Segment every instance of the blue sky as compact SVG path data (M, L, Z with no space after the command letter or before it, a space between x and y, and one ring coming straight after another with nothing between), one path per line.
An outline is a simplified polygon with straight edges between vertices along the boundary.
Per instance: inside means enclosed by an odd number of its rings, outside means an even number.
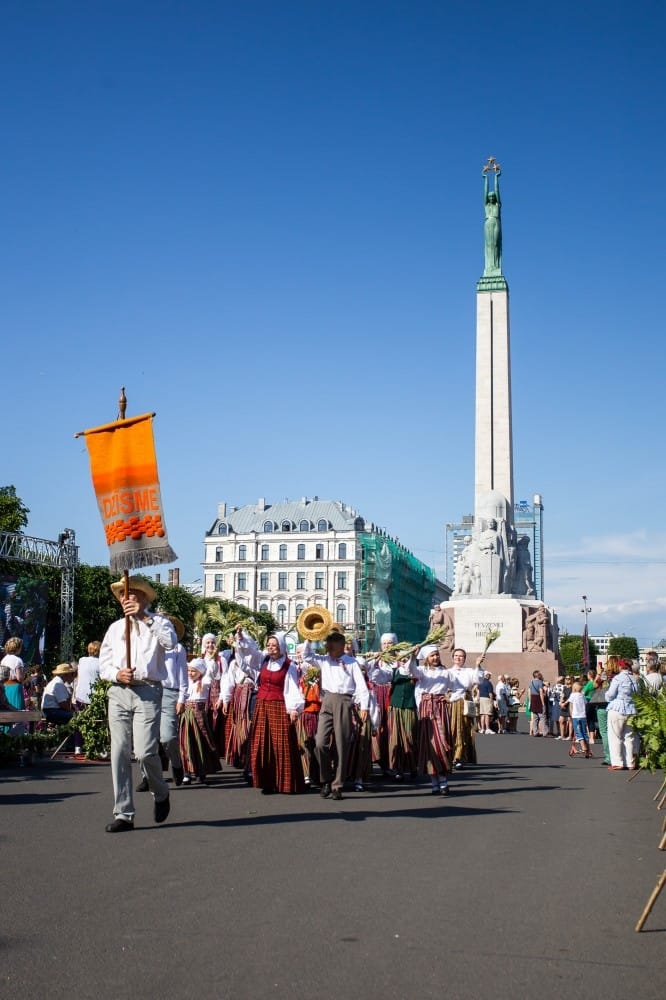
M666 636L661 377L665 354L662 294L664 121L666 8L662 2L488 3L363 0L38 2L5 0L0 11L0 81L3 97L0 316L5 346L5 444L0 483L13 483L31 511L28 532L48 539L74 527L84 562L108 561L80 430L115 418L120 385L127 386L130 414L156 410L155 430L167 524L185 583L199 578L204 536L221 500L233 505L314 495L347 501L444 575L444 525L473 510L475 284L483 268L481 167L491 154L502 164L504 270L511 291L515 499L544 495L545 597L569 632L582 630L581 594L589 595L591 632L627 632L646 644Z

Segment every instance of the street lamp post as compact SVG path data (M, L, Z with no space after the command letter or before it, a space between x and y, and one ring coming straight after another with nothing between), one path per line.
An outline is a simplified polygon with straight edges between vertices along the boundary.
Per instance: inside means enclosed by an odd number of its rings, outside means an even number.
M583 607L581 610L585 617L585 624L583 638L583 643L582 656L583 666L585 670L589 669L589 651L588 628L588 615L592 612L592 608L587 605L587 595L582 595Z

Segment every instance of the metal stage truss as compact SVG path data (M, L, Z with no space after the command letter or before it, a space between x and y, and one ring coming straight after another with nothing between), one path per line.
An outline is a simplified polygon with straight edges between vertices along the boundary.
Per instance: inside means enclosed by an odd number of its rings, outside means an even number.
M78 549L76 545L74 530L66 528L60 533L57 542L26 535L0 531L0 558L32 565L58 568L61 573L60 625L61 637L61 651L63 660L67 661L71 658L73 643L74 584L75 569L78 563Z

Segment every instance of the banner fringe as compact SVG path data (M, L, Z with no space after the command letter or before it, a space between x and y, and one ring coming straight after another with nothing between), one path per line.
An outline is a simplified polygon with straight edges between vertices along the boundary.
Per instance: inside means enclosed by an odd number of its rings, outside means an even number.
M122 573L126 570L130 571L136 569L146 568L155 565L161 565L177 561L177 556L169 544L163 547L144 550L136 549L112 554L110 560L110 569L112 573Z

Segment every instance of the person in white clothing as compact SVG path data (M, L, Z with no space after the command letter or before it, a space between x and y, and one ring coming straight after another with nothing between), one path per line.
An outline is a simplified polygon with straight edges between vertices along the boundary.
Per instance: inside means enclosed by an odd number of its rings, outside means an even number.
M646 674L644 679L648 691L656 693L663 687L663 678L660 672L659 658L655 651L649 651L646 656Z
M102 645L98 640L88 643L87 650L88 655L80 658L78 664L74 699L77 709L82 710L90 704L90 691L99 677L99 653Z
M495 690L495 694L498 716L498 730L501 735L507 732L507 723L509 712L509 702L512 695L504 674L500 673L498 676L498 682Z
M129 596L124 596L124 580L111 584L111 590L122 605L124 617L110 626L103 640L100 652L100 676L111 683L108 692L108 716L111 741L111 762L114 792L114 820L105 827L108 833L131 831L134 827L134 809L131 766L132 746L140 766L146 775L154 801L154 818L157 823L165 822L170 810L169 788L162 775L162 764L158 753L162 683L166 679L165 652L176 646L175 630L168 618L150 612L149 605L157 596L150 583L139 577L129 577ZM129 638L130 657L128 662L126 639L126 619L130 624Z
M464 763L473 764L477 762L473 728L474 716L464 714L464 702L471 700L471 693L474 686L483 679L484 674L481 668L484 657L478 658L476 668L465 667L466 651L461 648L456 648L453 653L453 665L448 671L448 675L453 684L449 698L451 717L451 733L453 745L453 767L457 770L461 769Z
M359 665L355 658L344 653L345 635L335 629L326 638L326 655L316 655L313 651L310 642L306 640L302 652L302 662L318 667L321 671L320 683L322 698L316 737L315 750L319 762L322 785L320 794L325 798L341 800L352 736L352 715L354 694L358 696L359 716L362 725L367 720L369 705L369 692ZM333 772L331 739L334 735L337 753L337 769Z

